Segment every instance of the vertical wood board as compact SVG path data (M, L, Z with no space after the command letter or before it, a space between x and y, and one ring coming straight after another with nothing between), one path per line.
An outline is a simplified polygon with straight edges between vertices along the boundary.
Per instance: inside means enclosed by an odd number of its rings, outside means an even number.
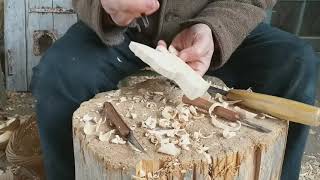
M27 91L27 78L26 63L27 65L26 59L27 55L26 48L26 28L25 30L26 24L26 20L25 1L20 0L16 1L10 0L5 0L5 6L4 10L5 18L5 24L4 31L6 32L4 39L5 43L6 75L6 84L8 90L17 91Z
M61 37L69 28L71 26L75 23L77 22L77 16L74 12L74 14L53 14L53 24L54 28L57 32L58 33L58 37ZM68 9L72 9L72 1L60 0L53 0L53 7L62 7Z
M26 0L28 5L27 8L28 15L27 20L28 24L27 25L27 65L28 85L29 84L32 76L32 68L38 64L40 62L41 56L38 56L34 55L33 51L34 41L33 37L34 31L41 30L47 30L52 31L54 30L53 25L53 17L52 13L29 13L30 8L36 8L47 7L52 8L52 0Z

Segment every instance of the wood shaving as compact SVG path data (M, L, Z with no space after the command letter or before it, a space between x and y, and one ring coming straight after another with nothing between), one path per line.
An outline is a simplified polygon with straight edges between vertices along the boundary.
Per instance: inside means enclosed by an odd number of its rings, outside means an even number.
M197 116L195 116L191 117L195 120L205 119L203 118L205 118L205 114L200 114Z
M172 156L178 156L181 152L180 148L177 148L175 144L171 143L166 143L168 144L161 144L161 145L157 152L165 154Z
M153 94L163 96L164 94L164 92L153 92Z
M219 93L216 93L215 98L214 99L219 102L221 103L224 102L223 96Z
M151 129L151 130L156 128L157 122L157 121L154 117L153 119L150 115L147 120L143 122L142 127L149 129Z
M198 116L198 113L195 107L194 106L190 106L189 109L190 113L194 116Z
M142 102L140 101L144 98L141 96L135 96L131 99L137 103Z
M93 120L93 117L89 116L89 114L87 114L83 116L82 121L87 122Z
M224 107L225 107L222 103L216 102L215 103L214 102L210 108L209 108L208 112L211 117L212 117L216 116L213 114L215 108L219 106Z
M160 119L159 122L159 127L164 128L171 128L172 127L171 123L172 124L170 120L166 119Z
M96 132L96 124L92 121L87 121L84 126L84 130L83 128L85 134L88 135L94 135Z
M101 125L105 123L106 121L106 119L102 120L104 119L100 118L96 127L96 132L99 132L100 130Z
M130 127L130 128L133 132L137 127L137 125L135 124Z
M126 102L127 101L127 97L122 97L118 100L121 102Z
M172 128L176 129L180 129L182 125L177 121L174 121L171 126L172 126Z
M137 119L137 117L138 115L134 113L131 113L131 118L133 119Z
M201 128L198 132L194 132L193 137L196 141L199 141L201 139L208 139L213 138L214 133L213 132L209 135L207 136L203 135L202 131L201 133Z
M111 137L115 132L115 130L112 130L106 133L100 132L99 139L100 141L105 142L109 142L111 138Z
M126 144L126 140L125 142L119 135L116 135L114 139L111 140L111 143L115 144L119 144L123 145Z
M152 108L156 108L157 107L156 103L152 102L147 102L147 103L146 107L150 109Z
M182 135L179 140L179 144L177 144L181 147L183 147L181 148L188 151L191 149L187 146L191 144L189 134L184 134L186 135Z
M166 119L170 119L168 120L174 119L177 115L178 114L177 110L176 110L169 106L167 106L163 109L162 113L162 117Z
M6 142L9 141L10 138L13 132L11 131L7 131L3 133L0 135L0 142L1 144Z
M236 136L236 132L231 132L227 130L224 130L223 133L223 137L227 139L229 139Z
M241 126L241 122L239 121L237 121L238 126L232 127L225 124L219 121L218 121L216 117L212 117L211 119L211 123L216 127L221 129L233 132L238 131L240 130Z

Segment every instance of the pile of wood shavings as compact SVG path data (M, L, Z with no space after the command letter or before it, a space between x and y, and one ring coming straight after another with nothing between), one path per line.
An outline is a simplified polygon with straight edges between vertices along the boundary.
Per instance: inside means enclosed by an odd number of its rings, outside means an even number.
M151 143L158 147L156 152L173 156L178 156L182 150L190 151L192 149L200 154L203 154L210 164L211 159L208 153L209 148L202 144L201 143L201 139L205 139L212 138L215 132L208 132L207 134L203 134L200 129L198 132L187 132L186 127L191 125L194 120L200 120L205 118L205 114L196 107L184 104L180 102L179 104L171 102L171 106L168 106L167 100L164 92L158 91L154 92L150 92L145 89L139 89L138 92L142 94L133 96L128 92L126 95L122 94L120 90L108 94L107 100L114 103L117 107L124 103L129 102L140 103L144 103L147 109L157 109L157 105L160 101L164 105L157 110L161 112L161 117L154 117L150 116L145 119L140 127L146 130L145 137L148 138ZM99 118L95 115L85 114L81 119L84 123L84 133L89 136L98 136L99 141L123 145L127 143L120 137L116 134L114 129L109 129L105 127L107 123L105 119ZM211 122L214 126L223 130L222 136L228 139L236 136L236 131L240 130L241 126L241 122L233 123L221 122L216 116L211 113L216 106L228 107L237 103L238 102L230 102L223 100L221 95L217 94L216 97L210 99L215 102L209 113L212 119ZM131 119L136 119L137 115L133 110L133 106L126 111L126 114L120 114L124 117ZM252 113L248 115L248 112L236 107L235 110L245 114L245 116L255 117L257 115ZM130 129L135 130L138 125L133 125ZM97 104L97 106L102 107L102 104Z

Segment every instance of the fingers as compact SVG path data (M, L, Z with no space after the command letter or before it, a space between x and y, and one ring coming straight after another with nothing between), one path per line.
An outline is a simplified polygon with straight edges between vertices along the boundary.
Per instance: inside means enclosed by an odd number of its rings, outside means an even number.
M158 42L156 49L157 50L161 52L168 53L170 52L167 50L167 45L165 41L161 40L159 41Z
M133 20L141 16L141 14L149 15L153 13L159 9L160 5L158 1L159 0L107 0L101 0L102 5L106 12L110 15L112 19L117 25L122 26L126 26L130 24Z

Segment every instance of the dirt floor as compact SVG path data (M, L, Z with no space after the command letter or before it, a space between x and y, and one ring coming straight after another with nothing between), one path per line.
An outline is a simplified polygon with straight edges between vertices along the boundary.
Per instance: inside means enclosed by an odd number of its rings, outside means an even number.
M303 180L315 180L320 179L320 128L313 128L310 133L306 149L301 172L300 179ZM8 93L8 97L7 106L0 108L0 113L2 109L2 111L7 112L9 116L22 115L29 115L33 113L35 109L35 102L29 93ZM7 169L11 170L17 168L12 166L6 162L4 153L0 153L1 160L0 161L0 180L1 178L1 174L5 172Z

